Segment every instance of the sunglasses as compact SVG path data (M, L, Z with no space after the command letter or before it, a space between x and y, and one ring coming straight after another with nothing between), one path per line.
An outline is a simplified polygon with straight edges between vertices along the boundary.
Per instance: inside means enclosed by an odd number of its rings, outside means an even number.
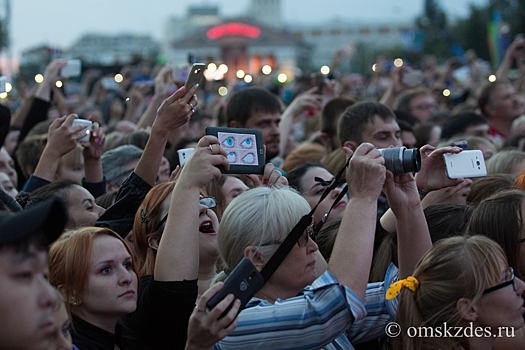
M207 209L211 209L217 206L217 202L215 198L210 196L208 197L200 197L199 202L199 204ZM166 222L168 215L167 213L161 220L154 230L153 232L155 232L160 229L160 228L164 222Z
M510 273L510 278L501 283L487 289L483 290L483 295L493 292L500 289L504 288L512 283L514 291L516 291L517 290L515 282L515 277L514 270L511 266L509 269Z

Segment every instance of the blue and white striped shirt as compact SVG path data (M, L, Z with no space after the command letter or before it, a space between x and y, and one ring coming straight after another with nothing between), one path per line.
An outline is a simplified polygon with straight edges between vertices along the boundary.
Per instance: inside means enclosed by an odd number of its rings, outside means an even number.
M385 297L386 290L398 277L398 270L392 263L386 274L384 282L368 283L364 304L349 288L340 284L334 275L328 271L315 280L311 286L306 287L299 296L284 300L278 299L274 304L254 297L238 317L238 325L233 333L213 346L212 349L321 349L353 349L350 340L356 344L385 336L385 325L394 319L397 307L397 298L386 302Z

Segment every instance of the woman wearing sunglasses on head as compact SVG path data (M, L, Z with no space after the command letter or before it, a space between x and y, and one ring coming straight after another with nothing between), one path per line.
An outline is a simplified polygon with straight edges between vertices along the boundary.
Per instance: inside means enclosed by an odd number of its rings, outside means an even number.
M394 349L491 349L498 337L515 332L523 325L524 303L522 296L525 291L525 283L514 275L514 270L508 266L504 252L497 243L482 235L467 237L452 237L441 240L422 258L413 275L392 285L387 292L387 299L400 295L396 321L400 327L401 333L394 341Z
M210 210L216 203L214 197L206 197L201 189L210 179L220 176L220 171L215 165L229 166L224 151L215 137L206 136L201 139L192 156L184 166L176 183L170 182L155 186L148 194L136 213L133 229L133 238L138 269L138 273L142 283L142 289L138 298L137 311L125 319L125 324L147 341L152 349L167 349L182 348L186 342L189 318L195 308L198 293L204 293L208 287L211 279L215 274L214 263L218 256L216 239L218 224L217 216ZM223 328L227 327L234 320L235 312L229 317L225 317Z

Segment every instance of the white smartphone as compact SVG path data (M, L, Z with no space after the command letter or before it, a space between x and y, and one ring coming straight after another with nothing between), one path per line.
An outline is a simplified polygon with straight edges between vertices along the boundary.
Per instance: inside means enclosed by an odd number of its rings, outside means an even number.
M92 126L92 122L88 120L82 119L75 119L73 122L72 126L82 125L86 125L88 127L87 128L83 130L86 134L85 136L78 140L79 143L84 142L89 142L90 137L92 130L93 132Z
M0 76L0 93L2 93L6 92L7 77L5 76Z
M101 84L104 89L109 90L114 90L118 89L118 84L113 77L103 77L101 80Z
M446 167L447 175L450 179L465 178L483 177L487 175L487 172L482 151L480 150L465 150L457 154L448 153L444 154L444 159Z
M177 151L179 159L179 163L181 167L185 164L194 151L196 149L192 148L184 148L186 149L181 149Z
M68 60L66 65L62 68L60 72L60 76L66 78L72 77L76 77L81 75L81 61L77 59L73 60Z

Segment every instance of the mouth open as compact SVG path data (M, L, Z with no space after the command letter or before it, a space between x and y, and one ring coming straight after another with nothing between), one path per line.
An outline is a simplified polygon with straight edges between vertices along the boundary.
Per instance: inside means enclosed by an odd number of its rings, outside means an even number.
M208 221L204 221L199 227L199 231L202 233L209 234L216 234L216 232L211 221L207 220Z

